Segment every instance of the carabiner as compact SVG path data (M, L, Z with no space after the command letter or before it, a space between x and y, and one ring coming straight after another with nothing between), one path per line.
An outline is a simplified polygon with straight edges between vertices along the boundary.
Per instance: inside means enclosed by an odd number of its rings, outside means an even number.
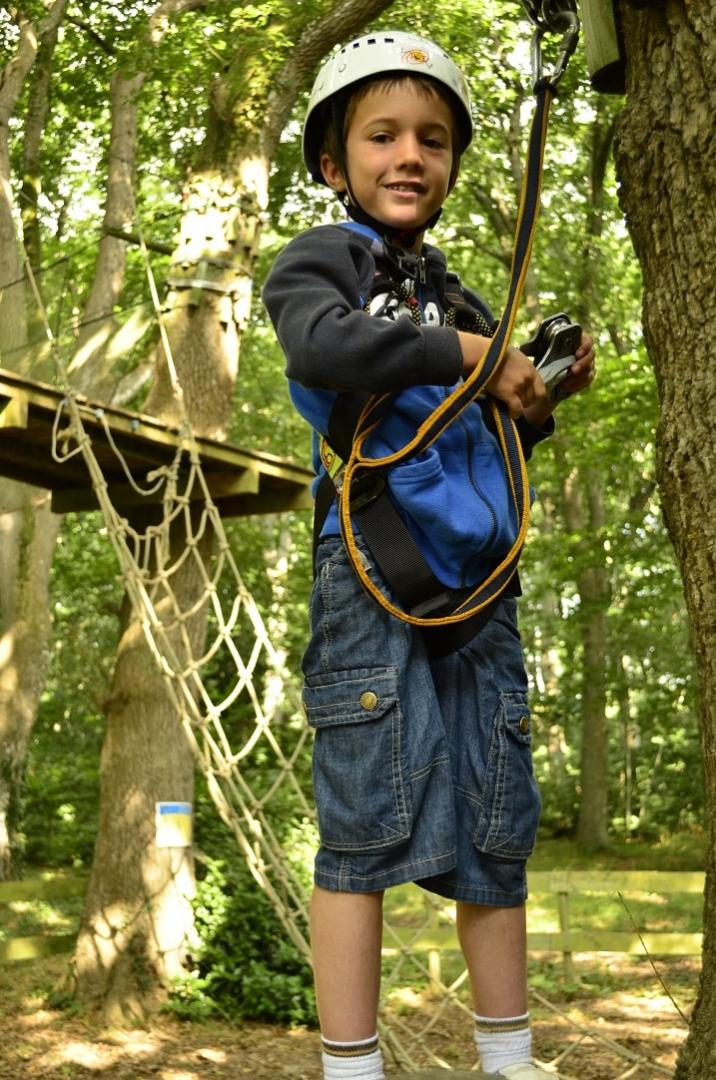
M550 87L555 88L565 71L569 60L575 50L579 36L580 24L577 14L575 0L522 0L527 15L536 28L531 43L531 53L533 84L535 90L546 82ZM546 73L543 66L542 49L542 39L550 33L562 33L563 37L557 61L550 72Z
M579 38L580 22L576 12L568 8L563 7L550 12L550 22L542 18L537 25L531 41L531 53L533 84L534 91L545 82L552 88L556 88L566 69L569 60L575 50ZM551 71L545 73L542 56L542 39L548 34L555 31L564 32L558 57Z

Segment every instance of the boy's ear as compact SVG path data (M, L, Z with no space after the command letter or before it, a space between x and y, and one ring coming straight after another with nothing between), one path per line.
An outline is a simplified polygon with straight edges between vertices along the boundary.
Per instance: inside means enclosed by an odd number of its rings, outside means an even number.
M328 186L335 192L345 191L347 187L343 173L340 168L326 152L320 156L320 166L321 172Z

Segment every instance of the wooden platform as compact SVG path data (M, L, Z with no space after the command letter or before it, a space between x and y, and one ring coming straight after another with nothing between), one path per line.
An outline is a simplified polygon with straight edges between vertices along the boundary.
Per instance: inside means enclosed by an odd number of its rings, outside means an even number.
M0 368L0 475L52 491L53 512L96 510L98 503L81 453L62 463L52 457L52 432L64 400L62 391ZM178 429L155 418L79 397L81 414L114 503L120 510L160 505L162 489L152 496L142 495L133 489L110 442L115 443L136 482L143 487L151 487L146 474L171 463L183 439ZM210 492L223 516L239 516L307 508L312 505L309 485L313 477L311 470L263 452L249 451L218 441L196 437L196 441ZM182 470L189 466L188 446L182 456ZM67 427L67 413L60 417L59 430ZM203 497L197 484L193 497ZM103 425L109 426L110 439ZM70 440L69 449L77 444Z

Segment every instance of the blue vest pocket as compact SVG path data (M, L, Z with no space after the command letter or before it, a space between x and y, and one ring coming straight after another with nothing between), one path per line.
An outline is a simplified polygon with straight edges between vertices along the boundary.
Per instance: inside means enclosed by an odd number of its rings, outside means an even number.
M499 449L489 441L470 446L446 439L419 457L394 467L389 475L389 486L395 500L418 532L418 542L440 580L453 588L472 583L478 579L468 570L477 557L497 558L508 551L516 536L515 516L509 500L505 468Z

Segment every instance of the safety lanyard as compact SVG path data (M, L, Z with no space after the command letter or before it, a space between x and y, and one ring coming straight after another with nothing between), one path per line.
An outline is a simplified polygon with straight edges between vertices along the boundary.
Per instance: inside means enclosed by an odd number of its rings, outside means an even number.
M489 404L506 466L510 495L519 528L512 548L487 578L462 598L453 613L426 618L401 609L376 586L367 572L358 549L352 516L356 508L384 489L384 471L426 451L484 390L503 360L512 334L531 254L539 210L544 154L550 107L569 57L576 45L580 25L571 7L557 7L550 0L549 19L529 6L528 13L537 27L531 45L536 106L532 121L517 220L509 288L504 311L485 354L466 380L421 424L413 438L398 451L377 459L363 454L364 443L382 420L390 395L371 396L362 412L356 427L351 454L337 482L340 527L346 551L360 582L377 603L396 617L417 627L440 627L470 619L503 593L515 573L529 524L530 498L526 465L517 428L503 403L491 398ZM564 33L560 57L553 71L546 76L542 70L541 38L554 30Z

